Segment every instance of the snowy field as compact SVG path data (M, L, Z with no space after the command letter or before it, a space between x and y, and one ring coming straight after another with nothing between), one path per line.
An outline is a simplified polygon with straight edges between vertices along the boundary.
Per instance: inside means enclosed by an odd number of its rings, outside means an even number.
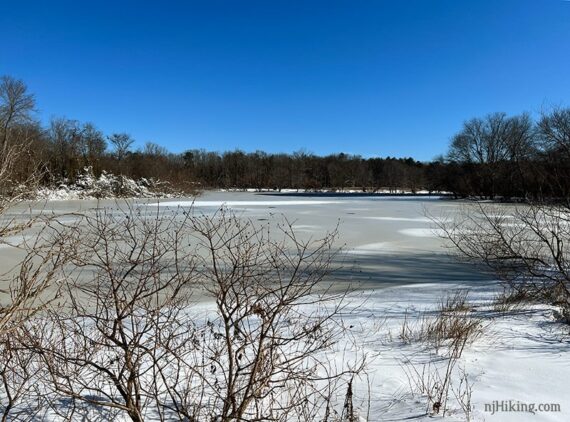
M349 361L352 353L364 353L369 356L367 373L355 381L355 403L360 410L360 420L381 421L429 420L442 416L434 415L427 396L420 384L437 384L447 370L446 345L435 348L415 335L427 318L433 317L443 298L458 291L467 292L469 317L479 321L480 332L465 348L451 370L446 420L509 421L570 421L570 398L567 389L570 378L570 345L567 327L555 322L553 309L545 306L529 305L504 313L491 303L501 288L492 276L456 260L447 249L427 216L448 216L459 211L460 204L435 197L328 197L224 192L209 192L193 200L135 201L133 206L151 209L159 206L163 212L193 208L194 212L212 214L222 206L230 208L243 218L268 224L285 217L300 237L317 238L338 227L339 244L345 251L341 269L334 276L340 287L350 285L357 290L350 296L356 312L347 315L345 321L359 341L358 350L346 351L336 359ZM73 211L88 212L97 206L112 207L118 205L112 201L66 201L47 204L47 208L59 213ZM0 249L0 264L7 266L17 262L18 253L5 246ZM468 391L470 412L464 409Z

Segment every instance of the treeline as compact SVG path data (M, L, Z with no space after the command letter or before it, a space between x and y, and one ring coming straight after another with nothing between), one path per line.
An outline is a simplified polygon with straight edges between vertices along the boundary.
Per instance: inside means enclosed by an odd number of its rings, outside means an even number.
M200 150L191 150L182 154L184 164L192 178L205 186L243 189L250 188L260 189L269 188L278 190L286 188L301 189L356 189L364 191L376 191L383 189L393 192L404 189L414 192L426 188L425 165L410 158L401 159L393 158L375 158L365 159L359 156L349 155L343 153L325 156L318 156L302 151L291 154L269 154L259 151L252 153L238 151L219 153Z
M133 139L127 133L117 133L106 136L91 123L84 123L64 118L58 118L51 121L47 128L43 128L36 122L26 123L10 130L10 144L25 146L26 155L20 159L14 175L17 180L25 180L31 173L39 174L43 185L56 185L60 183L73 181L87 167L91 167L96 177L104 171L137 179L144 177L171 182L179 188L191 187L181 156L169 153L165 148L150 142L146 143L144 147L137 150L132 150Z
M447 154L427 163L408 158L365 158L341 153L321 157L302 151L291 154L270 154L260 151L248 153L239 150L221 153L190 149L182 154L175 154L150 141L143 148L133 149L134 139L126 133L103 134L95 125L64 118L53 119L46 128L33 119L35 102L23 82L9 77L3 77L0 82L0 160L11 150L19 150L19 164L12 167L14 182L25 180L32 174L40 174L42 184L54 184L73 179L86 167L91 167L96 175L106 171L138 179L143 177L163 180L182 190L201 188L268 189L355 189L368 192L385 191L410 191L449 192L459 197L518 198L568 197L570 193L570 109L559 109L543 114L536 122L527 114L516 116L497 113L467 121L460 132L453 137Z
M473 197L515 199L570 198L570 109L556 109L544 114L536 122L527 114L508 116L504 113L496 113L466 121L460 132L453 136L447 154L425 164L410 158L366 158L341 153L322 157L303 152L289 154L245 153L241 151L227 152L222 154L198 150L187 151L180 157L189 177L208 187L243 188L354 189L372 192L382 190L393 192L400 190L411 191L448 192L458 197Z
M444 162L443 183L447 190L463 196L518 198L538 200L553 198L568 198L570 193L570 109L558 109L543 114L537 122L527 114L508 116L503 113L490 114L483 118L475 118L465 122L461 131L453 137L448 154Z

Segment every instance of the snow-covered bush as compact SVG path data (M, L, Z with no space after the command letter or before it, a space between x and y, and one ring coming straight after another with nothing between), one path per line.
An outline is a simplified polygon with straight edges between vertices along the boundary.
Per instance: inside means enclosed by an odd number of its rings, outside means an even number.
M55 187L43 187L38 190L36 199L57 200L90 199L98 199L122 197L136 197L140 198L153 197L169 197L174 195L169 190L167 184L153 179L142 178L137 180L121 175L116 175L103 171L99 177L95 176L91 167L85 167L73 182L68 179L61 180Z

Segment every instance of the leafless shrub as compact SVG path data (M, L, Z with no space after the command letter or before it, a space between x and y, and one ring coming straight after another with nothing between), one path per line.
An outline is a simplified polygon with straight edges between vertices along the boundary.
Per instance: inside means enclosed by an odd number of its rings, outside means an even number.
M43 326L30 327L28 339L30 348L39 350L52 387L59 394L69 398L73 404L68 410L71 415L78 410L78 402L84 402L94 409L102 408L124 412L133 420L144 420L147 410L154 401L151 392L153 359L160 359L176 336L190 336L193 331L188 318L179 318L184 305L188 304L189 286L195 276L193 259L188 252L183 252L182 243L187 241L182 232L187 216L179 225L177 219L137 214L134 210L125 213L103 210L90 217L85 217L79 224L68 229L69 235L76 240L77 247L72 251L72 264L67 270L65 299L59 308L49 311Z
M522 304L526 302L532 302L532 294L531 294L520 288L515 290L511 289L507 287L508 288L503 289L500 293L496 294L492 301L492 306L494 311L500 314L505 315L516 310L521 307Z
M347 385L347 389L343 411L341 416L341 420L348 422L356 422L357 417L354 406L353 395L354 395L353 390L353 379L355 378L350 378Z
M0 244L5 242L5 237L19 234L32 226L37 219L23 213L9 212L24 199L29 191L34 189L38 180L37 173L33 172L20 180L16 175L16 170L26 158L29 148L29 124L31 120L30 114L34 107L34 100L23 82L9 77L0 77ZM44 292L56 282L61 264L65 259L60 242L44 242L45 231L40 228L40 234L31 245L24 245L25 256L17 272L2 270L0 277L0 338L19 326L43 307L47 301Z
M0 348L0 360L2 363L0 370L0 386L2 393L1 395L4 399L2 403L2 421L8 420L9 416L14 417L14 409L31 388L31 383L35 377L36 373L33 363L34 356L32 352L21 348L17 339L11 336L3 336Z
M35 395L32 391L39 372L36 356L21 343L22 330L27 323L45 310L60 297L60 287L64 278L63 269L70 259L69 252L73 245L69 238L45 226L35 233L31 242L22 241L19 246L23 251L23 257L17 268L2 275L0 281L6 287L0 290L2 295L0 309L0 362L2 363L0 371L0 404L3 410L3 421L18 415L19 420L32 419L36 413L32 408L20 409L16 408L23 400Z
M442 360L431 360L426 364L417 365L410 361L404 369L407 376L410 387L412 393L418 393L422 395L426 398L427 407L426 412L430 414L440 414L444 417L448 411L447 405L450 394L453 390L453 386L456 365L461 357L468 340L467 338L462 338L453 342L444 355Z
M481 322L478 318L471 317L465 314L451 313L442 313L431 323L427 325L425 333L426 338L433 343L436 349L441 347L447 340L451 341L451 345L455 346L456 344L469 343L473 342L481 333Z
M465 208L457 217L437 223L460 255L474 262L483 264L493 270L517 295L524 295L535 300L551 303L567 310L570 306L570 252L567 245L570 240L570 210L566 205L541 203L508 208L479 204Z
M346 331L340 315L344 308L344 294L333 294L320 287L330 271L337 250L333 247L334 233L318 241L303 242L297 238L287 221L277 227L282 236L274 236L269 226L258 227L223 210L211 217L157 211L154 216L130 209L125 212L99 211L68 230L78 242L67 274L66 300L43 319L43 324L28 325L27 347L37 352L56 395L69 398L73 405L53 409L66 419L84 410L80 403L89 404L91 412L118 412L137 422L148 419L219 420L337 420L343 417L342 398L347 385L352 388L353 375L363 371L364 357L357 357L350 362L335 362L334 351Z
M414 339L414 329L415 325L414 325L410 322L408 314L408 309L404 314L404 320L401 327L399 337L404 343L411 343Z
M409 361L404 368L404 371L407 377L410 390L412 394L421 394L426 398L427 402L426 412L431 413L440 393L441 387L441 382L439 372L434 367L434 363L431 362L427 364L420 365L416 365Z
M483 332L482 319L474 314L474 308L468 301L468 292L464 290L459 290L446 295L441 301L434 313L426 312L413 321L406 315L401 332L408 342L416 341L425 343L434 348L436 359L432 359L426 364L420 364L410 361L404 368L412 393L418 393L426 398L427 406L426 413L446 415L448 411L447 405L451 391L462 400L460 404L462 408L466 400L470 399L471 389L467 393L464 383L468 381L461 379L458 387L453 386L454 378L457 374L456 366L460 359L466 347L478 338Z
M460 312L469 311L473 308L468 302L468 297L469 291L465 289L459 289L447 294L443 299L442 297L439 308L440 312Z
M457 402L461 408L465 417L465 422L470 422L472 419L472 414L473 408L472 401L472 397L474 382L468 378L469 376L464 367L459 369L459 383L456 387L452 387L453 392Z
M61 283L64 278L63 269L71 258L69 253L74 247L74 242L78 241L44 226L34 237L33 241L20 244L20 248L24 250L25 254L16 271L9 271L1 277L3 284L8 284L8 288L0 290L5 296L0 307L0 335L7 334L19 327L39 312L44 310L49 303L59 297Z

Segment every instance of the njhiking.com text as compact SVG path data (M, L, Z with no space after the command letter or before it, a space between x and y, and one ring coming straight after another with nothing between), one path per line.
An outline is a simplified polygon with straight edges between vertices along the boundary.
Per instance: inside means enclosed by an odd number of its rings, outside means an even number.
M484 403L484 411L493 415L497 413L529 413L533 414L551 412L561 412L561 407L559 403L527 403L516 400L496 400L489 403Z

